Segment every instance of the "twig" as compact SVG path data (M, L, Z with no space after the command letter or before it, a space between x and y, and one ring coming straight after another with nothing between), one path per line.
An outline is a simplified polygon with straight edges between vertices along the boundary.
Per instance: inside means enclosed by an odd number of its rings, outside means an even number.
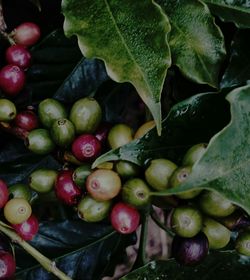
M19 245L32 256L49 272L53 274L57 277L62 280L73 280L69 277L63 272L56 267L56 263L52 261L43 255L37 250L28 243L25 241L18 235L7 225L6 225L2 222L0 222L0 231L2 232L10 238L11 238L11 240Z

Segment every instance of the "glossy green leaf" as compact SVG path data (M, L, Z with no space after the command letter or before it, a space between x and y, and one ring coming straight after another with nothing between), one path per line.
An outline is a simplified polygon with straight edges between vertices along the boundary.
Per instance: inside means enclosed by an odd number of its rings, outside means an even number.
M203 188L208 189L215 190L219 192L234 203L250 213L250 187L249 183L250 173L250 151L249 147L250 143L250 85L248 85L243 87L235 89L227 96L227 100L231 103L231 114L232 118L230 123L222 130L211 139L206 151L202 157L193 167L192 173L186 181L179 187L168 191L168 193L175 193L193 189Z
M245 85L248 79L249 81L250 79L250 32L249 28L244 30L239 30L236 34L233 40L231 48L231 54L230 58L229 65L224 74L220 86L222 88L227 88Z
M171 62L169 47L167 41L167 36L170 30L170 26L167 18L164 14L159 6L150 0L138 1L129 0L125 1L104 0L95 2L88 0L83 2L78 0L64 0L62 3L62 10L65 17L64 29L67 36L75 34L78 36L78 41L80 48L85 56L89 58L96 57L104 60L109 76L117 82L131 82L135 87L142 99L147 105L156 121L159 134L161 130L161 110L160 99L164 81L168 68Z
M215 23L206 5L199 1L193 0L182 0L178 1L174 0L156 0L162 6L169 18L171 25L171 30L169 42L172 54L173 64L177 65L183 74L197 83L208 84L214 87L218 87L218 80L221 64L225 57L225 52L224 39L222 33L219 28Z
M213 93L205 93L196 95L177 104L172 108L167 118L163 121L162 126L163 128L161 137L157 136L157 131L153 129L143 137L119 148L108 152L97 159L93 164L94 167L103 162L113 160L125 160L130 161L142 166L147 163L147 161L153 158L165 157L176 162L181 154L191 145L201 142L207 142L211 137L225 126L229 121L229 108L227 103L221 94Z
M235 23L236 26L240 28L249 28L250 26L250 4L249 0L203 0L209 7L212 13L218 16L223 20L227 22L231 22Z
M121 278L121 280L149 280L154 279L165 280L169 279L174 280L202 280L214 279L229 280L244 280L248 279L249 275L249 268L250 260L248 257L240 256L233 251L219 252L214 252L210 253L207 257L201 264L194 267L182 266L175 262L175 260L171 259L168 261L153 261Z

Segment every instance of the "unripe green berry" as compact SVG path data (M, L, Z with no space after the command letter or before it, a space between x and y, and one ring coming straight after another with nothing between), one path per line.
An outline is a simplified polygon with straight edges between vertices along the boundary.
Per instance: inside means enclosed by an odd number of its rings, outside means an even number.
M110 130L108 136L108 140L109 146L113 149L115 149L124 145L127 144L133 140L133 133L132 128L125 124L115 124Z
M191 147L186 153L183 158L182 164L191 166L202 157L205 151L206 151L207 145L206 143L200 143Z
M46 193L52 190L55 184L55 183L57 176L58 173L54 170L48 169L38 169L31 173L29 177L29 184L31 188L39 193Z
M0 121L3 122L9 122L13 120L16 116L16 108L14 103L7 99L0 99Z

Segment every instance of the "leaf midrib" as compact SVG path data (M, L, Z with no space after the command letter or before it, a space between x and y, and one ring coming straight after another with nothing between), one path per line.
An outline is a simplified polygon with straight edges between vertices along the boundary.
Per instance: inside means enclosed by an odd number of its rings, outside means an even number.
M149 92L152 92L151 88L141 68L138 64L130 50L120 30L118 26L111 10L111 8L107 0L104 0L104 2L106 6L108 12L110 16L116 31L122 42L125 47L126 50L129 56L136 66L141 75L142 76L147 88Z

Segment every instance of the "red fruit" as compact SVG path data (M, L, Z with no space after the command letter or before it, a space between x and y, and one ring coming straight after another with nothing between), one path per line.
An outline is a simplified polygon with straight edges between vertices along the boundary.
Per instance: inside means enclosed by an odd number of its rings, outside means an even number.
M24 46L20 45L12 45L7 49L5 54L6 60L9 63L7 64L12 64L18 66L23 69L25 70L26 69L30 66L31 60L31 55L30 53Z
M63 170L58 174L55 185L55 192L58 199L68 205L76 205L81 197L82 192L80 188L75 184L72 178L73 172L74 171L68 170Z
M23 89L25 82L25 75L24 71L17 66L15 65L10 64L5 66L0 70L0 87L7 95L11 96L15 96Z
M0 179L0 209L4 207L4 206L7 202L8 201L9 193L8 188L5 182L4 181Z
M41 33L39 26L34 23L30 22L25 22L18 26L14 31L14 41L18 44L26 46L30 46L33 45L40 39Z
M118 202L112 209L110 219L111 217L111 223L114 229L119 232L123 234L128 234L133 232L138 228L140 220L140 215L138 211L138 210L131 206L122 202Z
M23 111L19 113L18 113L15 119L14 118L14 122L16 126L26 130L29 131L30 131L38 127L38 118L34 112L30 111Z
M18 224L13 224L12 226L18 234L23 240L32 240L33 238L37 233L39 228L39 224L37 218L33 215L31 215L27 220L22 223Z
M109 131L111 128L111 124L107 123L102 123L97 129L95 133L95 137L103 144L104 144L108 136Z
M14 275L16 268L16 263L13 257L9 252L1 251L0 252L0 279L4 279L6 280L10 278Z
M100 142L94 135L90 134L84 134L82 135L81 135L75 139L72 145L72 152L75 157L79 160L82 161L88 161L93 160L98 157L98 156L101 152L101 144Z

